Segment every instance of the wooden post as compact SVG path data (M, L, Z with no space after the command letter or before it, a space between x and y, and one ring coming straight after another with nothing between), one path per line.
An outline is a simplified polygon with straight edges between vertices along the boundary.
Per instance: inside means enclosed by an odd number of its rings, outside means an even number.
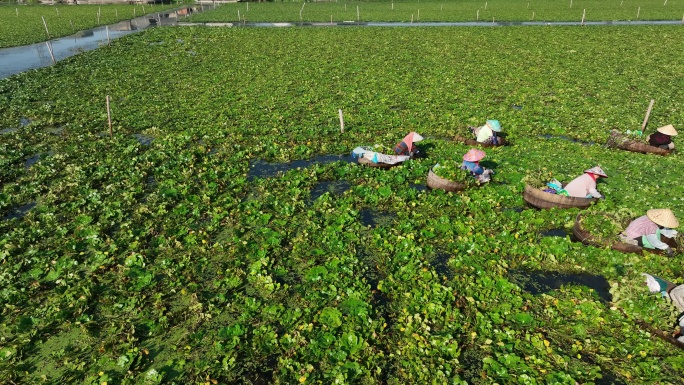
M51 45L50 44L47 40L46 43L46 44L52 60L53 64L56 64L56 62Z
M300 18L300 22L304 21L303 20L303 16L302 14L305 4L307 3L303 2L303 4L300 10L299 14Z
M357 22L360 22L360 12L358 4L356 8L357 10Z
M110 103L110 98L108 94L106 97L106 104L108 120L108 125L110 134L110 138L113 138L113 133L111 120Z
M238 8L237 13L237 15L238 23L241 19L240 14L240 10ZM300 17L301 19L301 15L300 13Z
M420 21L420 11L418 8L417 13L417 21Z
M413 23L414 17L413 13L412 15L411 13L411 23Z
M585 25L585 19L586 13L586 9L584 9L583 12L581 24L582 26Z
M15 8L17 18L18 16L19 18L18 8Z
M656 100L652 99L647 110L641 129L642 133L643 134L648 123L648 120L653 106L655 101Z
M344 133L344 121L342 109L338 109L339 117L340 121L341 133Z
M535 13L533 10L532 19L533 21L535 18Z
M640 10L640 5L638 8L636 19L639 20Z
M58 8L55 8L57 16L59 16L59 12Z
M110 44L110 39L108 26L106 26L106 33L108 44L109 46Z
M476 21L479 21L479 8L476 13Z
M485 5L484 9L486 10L487 8L488 2L486 2Z
M43 21L47 36L48 39L50 39L50 36L48 28L45 20L43 16L41 16L42 21Z
M572 8L573 2L573 0L570 0L570 8Z

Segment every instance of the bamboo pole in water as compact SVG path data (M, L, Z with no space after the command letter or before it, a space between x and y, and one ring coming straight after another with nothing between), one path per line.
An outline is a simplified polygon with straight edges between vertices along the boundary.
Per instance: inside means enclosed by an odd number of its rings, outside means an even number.
M648 123L648 120L653 106L655 101L656 100L652 99L647 110L641 129L642 133L643 134Z
M113 138L113 133L111 120L110 103L110 96L108 95L106 95L106 104L108 120L108 125L110 134L110 138Z
M53 64L56 64L56 62L51 45L50 45L49 41L46 41L46 44L52 60Z
M47 38L50 39L50 36L48 28L45 20L43 16L41 16L41 18L43 22L47 35Z

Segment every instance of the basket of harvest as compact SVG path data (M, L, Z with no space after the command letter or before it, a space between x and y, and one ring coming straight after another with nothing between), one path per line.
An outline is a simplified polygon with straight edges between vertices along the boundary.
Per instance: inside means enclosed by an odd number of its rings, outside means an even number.
M540 209L561 208L584 208L588 207L594 202L598 200L597 198L584 198L572 197L560 194L556 194L544 191L544 188L537 188L533 186L545 186L553 177L552 173L542 168L542 169L529 171L523 179L526 185L523 194L523 198L528 205Z
M427 179L427 186L432 189L439 189L447 191L461 191L473 186L479 185L476 179L472 177L468 171L461 169L454 161L449 161L442 164L437 164L430 169Z
M653 146L649 144L635 140L617 130L611 130L610 136L605 146L645 154L654 154L664 156L671 154L673 150L668 150Z

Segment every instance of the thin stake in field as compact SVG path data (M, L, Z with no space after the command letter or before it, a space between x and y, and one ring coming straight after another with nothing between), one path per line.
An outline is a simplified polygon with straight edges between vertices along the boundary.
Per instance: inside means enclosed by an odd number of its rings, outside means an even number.
M302 14L305 4L307 3L303 3L303 4L300 10L299 14L300 18L300 22L304 21L303 20L303 16Z
M417 13L417 21L420 21L420 11L418 8Z
M357 22L360 22L360 12L358 4L356 8L357 12Z
M532 17L533 22L535 18L535 13L533 10Z
M108 124L110 136L113 140L113 134L111 118L110 105L110 96L108 95L106 95L106 104L108 120Z
M344 133L344 122L343 113L342 109L338 109L340 124L341 133Z
M19 17L18 8L15 8L16 16Z
M49 38L50 40L50 36L48 28L45 20L43 16L41 16L41 18L43 22L46 32L48 40Z
M572 8L573 2L573 0L570 0L570 8Z
M53 51L51 45L49 41L46 41L46 44L52 60L53 64L56 64L56 59L55 59Z
M640 7L639 5L637 13L636 20L639 20L640 11Z
M100 23L100 17L101 15L100 8L98 8L97 19L97 25L101 24Z
M238 8L237 13L237 17L238 23L241 19L240 14L240 10ZM300 17L301 19L301 14Z
M414 16L412 13L411 15L411 22L412 24L414 20Z
M666 6L667 2L667 0L665 0L663 6Z
M485 11L487 8L488 2L486 2L484 7Z
M109 29L107 25L106 27L106 31L107 41L108 43L106 44L110 45L111 41L110 43Z
M57 16L59 16L59 12L58 8L55 8Z
M479 21L479 8L476 13L476 21Z
M249 10L249 2L247 2L246 5L247 6L246 9L247 13Z
M656 100L652 99L647 110L644 120L642 124L641 130L642 134L645 132L645 129L648 123L648 120L653 106L655 101Z
M583 12L581 23L582 26L586 25L585 24L586 9L584 9Z

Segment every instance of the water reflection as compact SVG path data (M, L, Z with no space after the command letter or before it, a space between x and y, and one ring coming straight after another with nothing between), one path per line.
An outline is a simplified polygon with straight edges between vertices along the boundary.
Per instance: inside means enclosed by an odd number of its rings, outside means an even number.
M59 61L85 51L89 51L108 44L109 40L124 36L154 26L176 25L179 19L199 10L197 7L190 7L172 12L164 12L143 16L133 19L119 22L115 24L78 32L70 36L51 40L50 42L55 60ZM0 49L0 79L5 78L29 70L48 66L53 64L49 50L45 42L30 45Z

